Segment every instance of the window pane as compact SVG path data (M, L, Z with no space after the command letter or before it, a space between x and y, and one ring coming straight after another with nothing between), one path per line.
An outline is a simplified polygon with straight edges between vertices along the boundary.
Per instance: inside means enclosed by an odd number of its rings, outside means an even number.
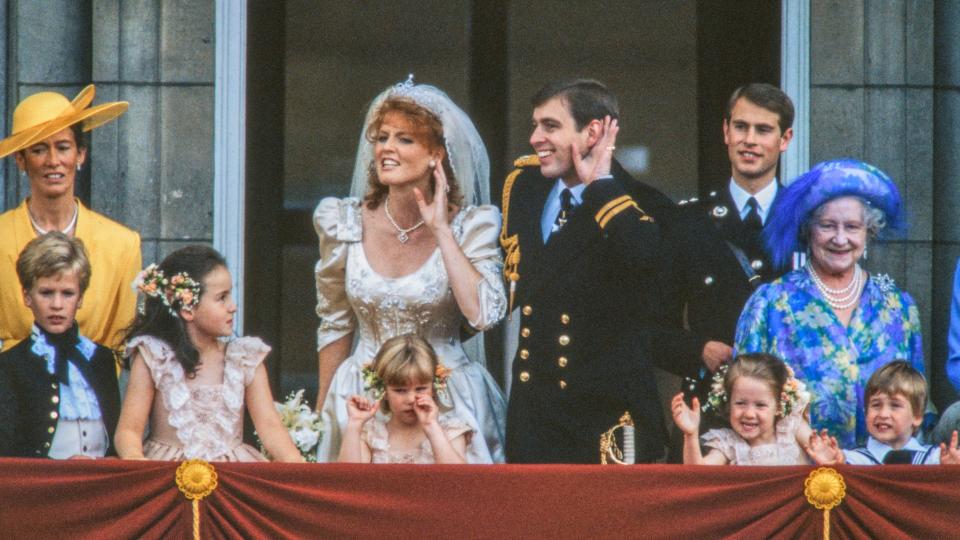
M528 141L531 109L529 99L543 85L552 79L588 77L603 81L618 96L621 112L621 129L617 146L617 156L636 177L653 185L675 199L693 196L697 191L697 109L696 2L669 0L587 2L571 2L555 0L516 0L510 2L509 24L510 116L510 148L513 156L532 153ZM717 118L718 145L721 121Z

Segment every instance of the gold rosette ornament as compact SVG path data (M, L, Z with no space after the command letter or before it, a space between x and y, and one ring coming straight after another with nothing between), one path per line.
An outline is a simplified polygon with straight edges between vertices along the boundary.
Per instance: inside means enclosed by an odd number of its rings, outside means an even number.
M176 472L176 483L179 489L187 499L191 500L193 512L193 535L195 539L200 540L200 524L199 501L212 493L217 488L217 472L211 464L202 460L188 460L179 465Z
M823 511L824 522L823 529L823 539L829 539L829 511L840 504L846 493L846 487L843 477L833 468L821 467L811 472L804 483L805 487L804 493L809 503L816 508Z

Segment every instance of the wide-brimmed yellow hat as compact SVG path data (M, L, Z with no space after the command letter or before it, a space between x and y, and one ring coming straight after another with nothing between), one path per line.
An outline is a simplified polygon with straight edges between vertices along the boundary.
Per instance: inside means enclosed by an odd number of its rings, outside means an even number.
M87 132L123 114L128 108L128 102L112 102L90 107L95 95L95 87L91 84L85 88L71 101L61 94L54 92L39 92L24 99L16 108L13 115L12 135L0 141L0 159L49 137L72 125L82 122L82 131Z

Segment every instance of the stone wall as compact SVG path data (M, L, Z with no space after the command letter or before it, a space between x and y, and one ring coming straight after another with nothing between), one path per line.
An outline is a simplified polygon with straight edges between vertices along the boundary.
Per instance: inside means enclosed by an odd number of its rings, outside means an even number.
M954 264L960 251L960 223L957 219L960 191L956 184L960 161L946 159L957 154L958 123L944 116L951 108L960 114L957 85L960 81L960 58L957 47L960 24L960 7L955 3L926 0L813 0L811 4L811 41L810 150L811 164L827 159L849 156L877 165L896 181L903 197L909 226L905 238L874 243L869 249L868 270L889 273L917 302L921 311L925 353L937 402L950 401L952 394L941 370L946 354L946 330ZM950 133L955 144L942 144ZM953 90L943 88L944 83L954 85Z
M140 232L142 238L144 262L154 261L188 242L212 242L214 90L214 1L177 0L10 0L7 4L9 50L5 57L8 65L5 89L9 109L4 117L8 119L16 102L37 91L52 90L72 97L90 81L97 85L95 104L115 100L130 101L130 109L122 118L94 131L90 137L90 166L80 179L77 191L94 209ZM12 160L7 160L3 202L8 209L28 195L29 183L17 175Z

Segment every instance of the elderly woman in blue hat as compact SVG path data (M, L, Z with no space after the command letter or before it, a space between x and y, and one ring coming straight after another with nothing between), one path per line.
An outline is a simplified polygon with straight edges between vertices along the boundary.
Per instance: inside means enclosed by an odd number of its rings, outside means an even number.
M853 160L835 160L820 163L796 180L782 194L764 231L764 241L775 266L782 268L793 262L796 269L771 283L760 287L749 299L741 315L736 332L736 353L767 352L781 356L813 393L810 407L811 425L834 433L842 447L861 445L867 435L862 400L866 381L875 370L893 360L906 360L922 372L924 368L918 310L911 296L897 288L892 279L884 274L870 274L860 266L860 259L867 259L868 243L882 234L904 229L900 197L895 184L884 172L868 164Z

